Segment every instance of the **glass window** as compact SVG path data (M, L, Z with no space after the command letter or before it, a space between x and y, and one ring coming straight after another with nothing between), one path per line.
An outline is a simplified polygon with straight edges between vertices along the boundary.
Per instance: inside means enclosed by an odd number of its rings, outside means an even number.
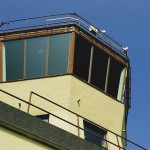
M67 73L68 65L68 60L70 44L70 33L65 33L67 34L62 34L50 36L49 44L49 48L48 65L48 74L50 75L63 74Z
M26 78L36 77L45 76L46 72L46 51L47 37L40 37L38 38L27 39L26 42Z
M76 36L75 47L74 60L73 73L77 76L105 92L121 101L122 95L123 86L124 82L125 66L115 59L110 57L109 55L99 48L93 45L88 41L84 38L78 35Z
M49 114L45 114L41 115L37 115L36 117L46 122L49 122Z
M107 132L90 123L86 121L84 121L84 127L85 131L84 132L85 140L89 141L96 144L100 146L102 146L106 148L106 141L102 139L105 139L106 133Z
M79 36L76 36L75 48L74 61L73 73L79 77L87 81L88 81L89 73L90 60L91 52L91 47L92 47L91 43L90 43L86 40Z
M6 72L6 81L16 80L19 79L23 79L24 62L24 41L22 40L18 40L14 41L10 41L4 42L5 59L6 69L5 68Z
M103 54L102 50L95 47L94 49L93 58L92 68L91 77L91 84L92 84L97 87L104 91L105 89L105 84L107 69L108 60L108 56L104 53Z
M122 83L120 82L121 74L122 73L124 73L124 66L116 60L112 58L111 57L110 66L109 73L108 84L107 89L107 93L116 98L117 98L119 89L119 83ZM124 79L123 77L122 79ZM123 87L123 84L122 85Z

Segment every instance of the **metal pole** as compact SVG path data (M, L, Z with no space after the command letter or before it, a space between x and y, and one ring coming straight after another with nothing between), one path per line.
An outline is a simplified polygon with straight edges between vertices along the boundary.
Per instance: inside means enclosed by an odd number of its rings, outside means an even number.
M27 111L28 115L29 114L30 106L31 102L32 92L30 92L29 101Z
M77 120L78 132L78 137L80 137L80 129L79 120L79 116L77 114Z

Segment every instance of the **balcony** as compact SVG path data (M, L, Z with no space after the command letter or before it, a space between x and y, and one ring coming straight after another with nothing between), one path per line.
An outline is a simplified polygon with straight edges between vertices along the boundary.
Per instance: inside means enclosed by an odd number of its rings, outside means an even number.
M16 109L21 109L22 105L22 104L27 106L26 114L32 115L36 117L37 119L37 112L41 114L45 114L51 118L50 124L67 131L68 132L74 134L78 137L82 139L88 140L89 141L99 146L101 150L106 150L104 149L113 150L128 150L132 149L139 150L146 150L146 149L135 143L111 131L106 129L99 125L76 113L46 98L41 95L31 91L29 99L29 102L26 101L22 99L3 90L0 90L0 92L4 94L8 97L10 97L10 101L14 100L15 98L18 102L18 106L12 106L18 108ZM52 106L53 104L56 111L53 110L55 109L49 110L49 111L43 108L38 106L34 104L33 104L31 100L34 95L35 97L40 98L43 102L45 101ZM85 128L85 124L84 127L81 123L81 120L83 120L95 127L105 132L105 136L102 137L101 135L91 131L91 129ZM1 118L2 118L1 122L5 122L9 116L8 117L4 117L4 115L2 115L4 112L1 113ZM11 113L11 117L13 121L14 124L14 120L16 120L14 115L12 115L16 113ZM88 139L86 139L85 134L85 133L88 134L89 138ZM94 141L93 140L94 139L98 139L99 143ZM9 115L9 109L6 109L8 113ZM63 113L57 113L59 114L56 113L61 111ZM47 120L40 118L41 119L46 121L47 123ZM71 118L76 118L76 122L75 120ZM90 137L93 137L91 141ZM38 129L38 124L36 126ZM29 120L32 122L32 119ZM0 110L3 111L3 109ZM20 122L22 122L21 119ZM38 117L39 119L39 114ZM25 132L27 131L22 131Z

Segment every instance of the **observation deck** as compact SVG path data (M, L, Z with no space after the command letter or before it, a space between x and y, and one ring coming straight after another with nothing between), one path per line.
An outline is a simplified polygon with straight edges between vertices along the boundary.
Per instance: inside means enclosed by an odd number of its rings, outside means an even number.
M26 18L22 19L6 21L4 22L0 22L0 36L12 33L23 32L23 31L26 32L28 31L41 29L59 27L64 26L75 25L78 27L79 27L106 46L111 49L122 57L127 60L129 59L127 55L127 50L128 48L121 45L106 34L105 35L105 30L99 29L97 28L92 24L77 14L75 13L66 13L64 14L59 14L42 16Z
M55 129L57 132L64 135L63 139L75 139L75 141L69 141L73 144L71 148L63 141L59 142L59 133L57 138L51 141L55 137L53 133L47 134L43 128L44 135L43 139L39 139L40 135L36 134L35 140L38 140L55 147L57 145L73 150L80 149L84 150L83 145L77 143L86 143L85 150L92 149L96 146L96 150L101 148L103 150L112 150L141 149L146 149L127 139L126 132L126 128L128 115L128 111L131 106L131 86L130 61L127 54L128 47L124 47L105 34L105 30L99 29L94 25L84 19L76 13L69 13L65 14L60 14L43 16L0 22L0 102L1 107L11 107L16 107L12 111L19 113L24 113L20 116L31 117L30 123L38 121L43 126L51 130ZM0 125L5 127L7 123L14 128L18 125L18 122L12 122L1 114L0 119ZM32 135L30 129L23 134L29 133L32 139ZM40 128L37 123L31 126L36 128ZM29 128L25 125L21 125L20 130L23 128ZM50 124L46 124L40 120L45 121ZM0 110L4 114L6 110ZM91 148L87 146L93 143ZM17 117L12 114L12 118ZM58 143L53 142L58 140Z

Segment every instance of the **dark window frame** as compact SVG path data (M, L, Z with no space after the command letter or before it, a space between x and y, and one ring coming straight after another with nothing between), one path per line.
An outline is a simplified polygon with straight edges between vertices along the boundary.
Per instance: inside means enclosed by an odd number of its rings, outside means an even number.
M5 43L11 41L16 41L23 40L23 66L22 71L23 69L23 75L22 77L18 79L17 77L17 79L7 80L5 76L7 76L7 72L5 70L7 69L3 68L2 70L3 74L2 73L3 78L2 81L4 82L20 80L35 78L48 76L52 76L48 74L48 68L49 70L48 66L49 56L48 58L49 53L50 41L50 37L60 35L64 35L69 34L68 48L67 51L68 51L67 56L66 72L65 74L67 74L69 69L70 55L70 50L72 46L71 46L73 41L71 41L71 33L69 32L66 33L54 34L46 36L30 37L22 39L7 40L2 42L4 49L3 48L3 52L5 48ZM33 76L31 77L27 77L27 40L34 39L43 38L45 37L46 39L46 45L44 50L46 53L45 57L44 74L40 75ZM6 58L3 58L2 61L6 61ZM59 75L60 73L58 74L53 74L55 75ZM62 74L64 74L64 73L65 72L61 73ZM6 65L5 66L6 68Z
M123 84L120 86L123 86L119 89L120 83L121 85L121 73L117 75L120 77L120 78L116 79L118 83L118 85L116 87L116 91L113 93L112 94L109 90L110 82L111 75L112 73L111 69L112 61L113 60L118 63L116 64L119 65L121 64L123 66L122 69L122 70L127 68L127 66L119 61L102 50L94 44L87 39L84 38L80 35L76 34L75 39L75 41L79 40L77 39L83 40L82 42L80 41L80 43L84 43L86 40L87 44L89 44L91 45L90 54L90 56L88 56L89 63L88 66L88 72L86 76L88 77L84 78L79 74L81 73L75 73L77 72L77 68L74 68L77 66L77 59L82 59L82 58L76 58L76 51L80 51L76 49L78 49L78 45L77 45L79 42L75 42L75 50L73 51L74 53L73 71L74 72L71 72L80 78L84 80L90 84L96 87L105 93L109 95L119 101L123 102L123 97L124 89L126 77L124 71L123 80ZM105 85L103 85L103 88L102 88L91 82L92 76L92 69L94 68L93 65L94 60L93 60L96 49L98 49L99 53L103 54L104 56L108 58L107 63L106 61L107 65L105 72L106 75L105 80L106 81L102 81L103 83L104 84L105 82ZM120 89L121 89L121 96L118 97L118 94ZM78 66L80 66L80 60L78 63ZM80 47L84 46L80 44L81 45ZM76 71L74 70L76 69ZM114 78L115 80L115 77Z
M42 115L38 115L34 116L42 120L43 121L50 123L49 122L50 118L50 114L40 114Z
M104 130L93 124L88 122L89 121L83 120L84 132L84 139L93 143L95 143L95 144L103 147L105 148L109 147L107 145L106 139L107 131Z

